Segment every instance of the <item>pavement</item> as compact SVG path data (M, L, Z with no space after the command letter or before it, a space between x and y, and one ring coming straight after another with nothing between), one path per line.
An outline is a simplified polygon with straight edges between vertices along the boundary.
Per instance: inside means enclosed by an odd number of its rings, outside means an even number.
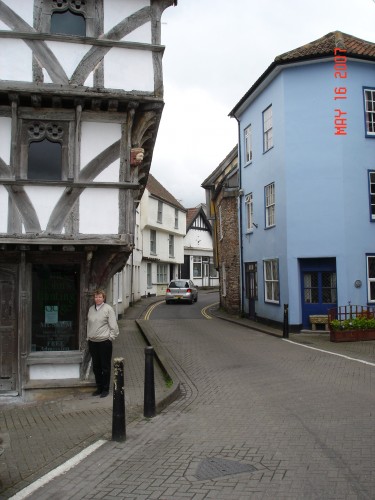
M104 443L103 448L116 445L111 439L113 401L111 395L107 398L94 398L89 393L38 403L26 403L17 398L0 398L1 411L0 418L0 499L19 498L26 498L36 481L67 463L96 443ZM147 419L143 416L144 376L144 348L148 345L153 345L156 354L155 373L155 388L158 413L170 404L181 405L186 397L187 384L180 384L181 372L167 350L158 341L149 322L142 319L148 308L154 303L161 301L160 296L143 299L127 310L124 318L119 321L120 335L114 345L114 357L125 357L125 387L126 431L133 447L131 453L147 441ZM287 341L301 344L307 347L330 352L334 354L360 360L375 366L375 341L361 342L331 343L327 332L304 332L297 334L289 334ZM216 306L212 306L207 313L229 323L241 324L249 329L249 333L253 330L282 338L282 331L244 318L227 314ZM75 498L73 491L53 496L57 499ZM30 498L49 498L48 493L43 497L37 492L34 497L30 492ZM125 460L127 455L122 449L121 460ZM150 498L146 495L141 497L122 497L125 498ZM164 425L168 425L167 418Z

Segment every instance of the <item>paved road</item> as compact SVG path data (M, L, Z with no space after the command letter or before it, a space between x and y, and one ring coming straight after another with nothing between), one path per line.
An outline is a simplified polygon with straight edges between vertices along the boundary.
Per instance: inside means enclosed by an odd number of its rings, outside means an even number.
M137 423L125 443L106 443L75 468L51 482L30 497L38 500L49 499L161 499L165 500L186 499L244 500L255 499L314 499L375 499L374 393L375 367L306 348L217 319L153 320L146 323L174 361L173 366L183 384L183 396L154 419Z

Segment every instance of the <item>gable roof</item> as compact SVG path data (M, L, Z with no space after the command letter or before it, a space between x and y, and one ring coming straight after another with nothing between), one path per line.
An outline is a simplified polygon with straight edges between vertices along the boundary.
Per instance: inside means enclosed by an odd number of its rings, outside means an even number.
M186 223L187 229L191 226L198 214L200 210L200 207L196 208L188 208L187 210Z
M151 174L149 174L148 177L146 188L150 193L153 196L181 210L186 212L186 210L169 191L167 191L161 183L155 179L155 177Z
M349 58L360 59L362 60L375 61L375 43L370 42L339 31L333 31L316 40L294 49L277 56L271 64L230 112L229 116L233 117L245 102L256 90L271 74L274 70L281 69L283 65L292 64L319 59L330 58L334 57L334 49L341 49L347 51L338 55L344 55Z
M186 228L186 234L193 225L198 216L201 216L204 221L206 225L208 230L212 233L212 227L201 205L200 206L193 208L191 208L187 209Z

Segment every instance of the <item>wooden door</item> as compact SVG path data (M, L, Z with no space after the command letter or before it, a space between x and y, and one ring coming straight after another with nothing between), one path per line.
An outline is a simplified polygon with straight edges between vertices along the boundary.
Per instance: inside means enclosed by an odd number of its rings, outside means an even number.
M17 381L17 369L18 365L17 346L17 335L16 280L16 268L0 266L0 392L16 391Z

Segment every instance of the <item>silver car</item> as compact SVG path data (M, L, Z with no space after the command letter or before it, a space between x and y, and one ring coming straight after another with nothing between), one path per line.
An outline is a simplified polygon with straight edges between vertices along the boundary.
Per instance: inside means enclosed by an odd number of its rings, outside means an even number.
M191 280L185 279L175 279L170 282L167 288L166 293L165 299L167 304L174 302L179 302L186 301L190 303L197 302L198 298L198 291L197 287Z

